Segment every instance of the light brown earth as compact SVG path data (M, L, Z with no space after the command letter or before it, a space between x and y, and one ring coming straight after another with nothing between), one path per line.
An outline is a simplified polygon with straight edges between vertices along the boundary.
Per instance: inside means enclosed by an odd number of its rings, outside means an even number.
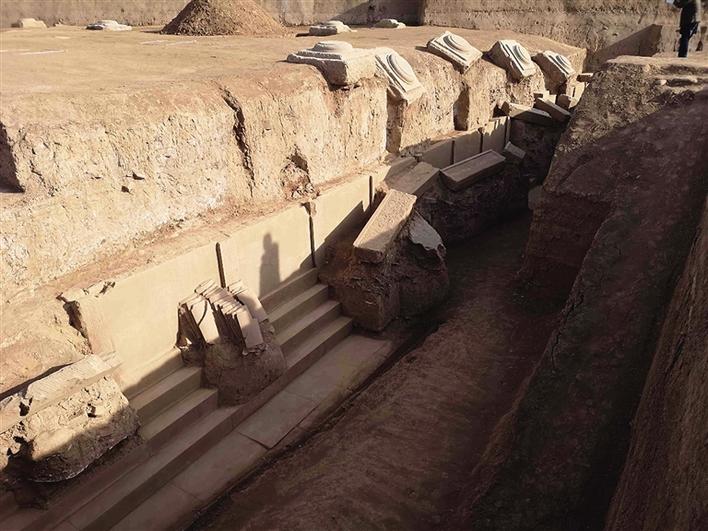
M192 0L161 31L167 34L174 34L208 36L221 35L258 35L262 36L281 34L285 32L285 28L277 22L257 3L253 0Z
M451 283L450 296L440 313L424 316L421 328L439 321L439 327L419 346L404 356L344 408L337 417L295 451L261 473L241 489L235 490L195 525L193 529L430 529L442 523L458 503L457 497L472 468L480 456L497 421L508 410L523 381L533 367L555 321L555 313L537 313L525 306L525 301L514 298L512 285L527 232L528 220L526 216L448 250Z

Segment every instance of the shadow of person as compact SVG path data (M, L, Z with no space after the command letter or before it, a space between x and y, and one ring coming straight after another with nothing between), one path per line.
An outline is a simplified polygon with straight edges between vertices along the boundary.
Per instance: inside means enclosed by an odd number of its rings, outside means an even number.
M270 234L266 234L263 239L263 252L261 257L260 276L260 286L259 295L263 295L275 289L280 283L280 279L279 248L278 244L273 242Z

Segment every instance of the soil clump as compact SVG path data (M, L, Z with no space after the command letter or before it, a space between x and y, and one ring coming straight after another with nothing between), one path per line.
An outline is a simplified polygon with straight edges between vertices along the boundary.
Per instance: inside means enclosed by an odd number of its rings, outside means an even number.
M270 16L266 11L253 0L192 0L176 17L163 28L162 33L202 36L229 35L270 36L286 33L284 27Z

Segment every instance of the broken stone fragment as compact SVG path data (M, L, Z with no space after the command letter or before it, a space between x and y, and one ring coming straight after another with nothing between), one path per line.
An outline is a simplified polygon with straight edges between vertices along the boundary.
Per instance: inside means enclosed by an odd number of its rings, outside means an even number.
M417 99L426 91L418 79L415 72L406 59L392 49L380 47L374 50L376 65L379 71L388 81L388 94L395 101L404 101L410 104Z
M556 104L565 109L569 111L576 107L579 102L579 100L573 97L566 94L559 94L556 99Z
M440 170L441 180L450 190L455 191L463 190L484 179L497 173L503 168L506 161L504 156L492 150L488 150Z
M571 115L567 110L554 103L547 100L537 99L534 104L536 108L547 113L556 121L560 123L565 123L570 119Z
M13 27L25 29L46 29L47 27L44 21L32 18L21 18L13 24Z
M76 392L33 415L26 417L0 438L0 446L6 446L9 434L17 444L9 448L14 469L18 469L24 477L39 482L54 482L73 478L122 440L136 433L138 426L137 415L115 381L110 377L106 377L82 387Z
M315 25L309 27L309 34L315 36L327 36L347 32L352 32L350 27L342 22L337 20L331 20Z
M475 62L482 57L482 52L470 44L467 40L460 36L447 31L442 34L430 40L427 44L428 51L446 59L459 67L464 72Z
M403 23L391 18L382 19L375 24L375 27L380 28L398 29L405 28L406 24Z
M489 52L490 59L498 66L506 70L514 80L519 81L536 73L537 69L528 51L515 40L498 40Z
M539 109L535 109L527 106L511 103L507 101L503 103L501 108L502 112L511 118L517 120L519 120L546 126L554 125L554 120L548 113Z
M550 50L546 50L535 55L534 59L541 69L554 83L559 84L566 83L570 78L576 74L571 62L567 57Z
M129 31L133 29L130 25L121 24L114 20L99 20L99 21L86 25L86 29L91 30L121 31Z
M519 162L523 161L526 154L524 150L516 146L510 142L507 142L503 150L503 154L507 159L511 159Z
M414 212L408 225L408 237L411 243L420 247L426 252L434 254L440 257L441 259L445 257L446 249L440 236L430 224L418 213Z
M395 190L390 190L381 202L354 242L354 255L362 261L375 263L382 262L404 224L407 222L416 200L416 196Z
M287 61L292 63L309 64L318 68L329 84L340 86L352 85L365 78L372 78L376 73L376 65L373 56L369 50L353 48L351 44L343 41L323 41L316 44L313 48L299 51L288 56Z

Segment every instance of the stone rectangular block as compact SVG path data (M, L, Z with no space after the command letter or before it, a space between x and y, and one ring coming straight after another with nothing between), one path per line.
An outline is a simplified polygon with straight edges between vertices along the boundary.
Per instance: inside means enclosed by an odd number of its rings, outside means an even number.
M495 43L489 53L491 60L498 66L505 69L514 80L519 81L536 73L536 67L528 51L515 40L500 40Z
M370 50L352 48L351 44L344 41L323 41L316 44L313 48L299 51L288 56L286 61L293 63L309 64L318 68L329 84L341 86L346 86L355 84L363 78L371 78L376 74L377 66L373 55Z
M327 248L347 234L358 231L364 226L371 203L372 195L372 180L369 173L362 173L354 176L349 180L325 190L315 200L311 214L316 264L321 265L324 261Z
M297 274L312 267L310 231L310 220L306 208L300 205L292 205L272 214L239 226L224 228L229 236L219 242L226 286L241 280L256 296L261 297L277 288L280 284Z
M439 169L425 162L421 162L411 169L394 176L394 177L387 181L389 188L419 197L429 189L434 186Z
M482 129L482 142L481 151L493 150L501 154L507 141L508 134L507 129L509 125L509 118L505 116L503 117L496 117L489 121Z
M377 263L383 261L388 251L395 240L399 232L408 219L416 201L416 196L395 190L390 190L380 204L354 242L354 255L362 261Z
M569 111L575 108L579 102L579 100L573 97L566 94L559 94L556 99L556 104L565 109Z
M505 157L493 150L489 150L441 170L441 177L444 184L453 191L460 191L486 178L499 172L503 167L506 161Z
M554 120L547 112L522 105L511 103L507 101L502 104L502 111L510 118L546 126L554 125Z
M536 108L547 113L556 121L560 123L565 123L570 119L571 115L567 110L552 102L547 100L537 99L534 104Z
M453 164L478 154L482 151L482 133L479 131L472 132L455 137L453 151Z
M518 147L510 142L507 142L502 153L507 159L513 159L519 162L523 160L526 154L524 150Z
M448 138L435 143L424 151L422 155L421 161L429 164L437 168L443 168L453 163L453 151L454 139Z

